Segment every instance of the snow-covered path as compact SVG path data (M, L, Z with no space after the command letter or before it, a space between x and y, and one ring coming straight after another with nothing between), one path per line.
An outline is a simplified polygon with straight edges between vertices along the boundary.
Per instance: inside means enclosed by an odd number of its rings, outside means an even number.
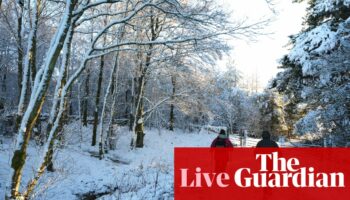
M295 139L295 140L290 141L292 142L287 141L282 144L279 142L276 143L281 147L293 147L300 146L300 140ZM246 143L245 147L255 147L256 145L261 139L257 138L247 137ZM241 142L240 143L240 139L238 135L230 135L230 139L233 144L237 146L240 146Z
M246 141L246 147L255 147L258 142L261 139L259 139L248 137ZM231 141L234 145L239 146L240 146L240 139L238 135L231 135L230 138Z

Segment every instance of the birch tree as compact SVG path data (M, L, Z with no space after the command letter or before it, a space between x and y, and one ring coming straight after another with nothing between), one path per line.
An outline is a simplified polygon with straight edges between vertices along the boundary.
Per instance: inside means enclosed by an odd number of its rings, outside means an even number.
M48 52L45 64L44 65L37 74L34 85L30 101L22 119L21 122L18 133L14 152L12 160L11 166L13 170L12 173L11 190L10 195L6 196L13 198L17 198L21 196L19 189L21 181L23 168L26 160L26 152L32 129L39 115L43 105L45 98L46 91L47 91L51 76L60 52L63 46L64 41L69 28L70 21L72 17L72 13L76 2L68 0L66 3L66 7L65 16L62 18L61 23L52 41L50 50ZM33 8L36 9L36 4ZM36 16L36 14L32 16ZM29 62L29 60L25 62Z

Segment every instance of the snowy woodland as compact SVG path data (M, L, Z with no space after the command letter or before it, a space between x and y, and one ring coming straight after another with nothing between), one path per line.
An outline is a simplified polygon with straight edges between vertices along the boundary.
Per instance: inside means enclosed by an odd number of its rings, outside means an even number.
M238 69L230 52L234 47L226 41L233 40L252 40L270 32L264 28L272 21L268 18L255 21L234 15L220 6L215 0L0 0L0 199L173 199L173 147L194 146L208 147L219 129L224 128L232 137L245 131L251 137L260 137L262 130L269 130L275 140L282 137L300 144L320 146L350 146L350 0L309 0L303 27L298 34L290 36L289 53L279 59L279 72L263 90L258 90L258 80L253 78L249 79ZM224 57L230 57L225 70L219 68L216 62ZM262 0L273 11L274 3L270 0ZM299 4L305 0L293 0Z

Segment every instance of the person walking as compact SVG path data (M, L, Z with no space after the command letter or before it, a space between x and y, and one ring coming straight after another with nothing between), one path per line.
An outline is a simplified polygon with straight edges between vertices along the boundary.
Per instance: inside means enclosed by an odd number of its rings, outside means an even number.
M211 147L233 147L233 145L229 139L228 135L227 135L225 130L223 129L221 129L218 136L214 139L211 145Z
M270 133L267 131L263 131L262 134L262 140L261 140L257 143L256 147L272 147L277 148L279 147L277 143L269 138L271 138L271 137Z
M225 130L221 129L218 136L214 139L211 145L211 147L215 148L216 149L212 149L213 155L213 159L214 163L213 168L214 172L219 173L224 172L226 169L227 165L229 161L230 155L230 151L229 151L223 148L228 148L233 147L233 145L229 139L228 135L227 135ZM222 148L217 148L220 147Z
M264 154L268 153L272 153L270 149L269 150L265 149L261 149L261 147L264 148L277 148L279 147L277 143L275 141L271 140L271 136L269 132L267 131L263 131L262 134L262 140L261 140L257 143L256 147L259 148L255 153L264 153ZM262 198L260 199L266 200L270 199L273 194L273 190L272 189L268 187L264 187L262 193ZM265 167L269 170L272 170L272 166L273 166L272 160L268 160L266 164L267 164L267 167Z

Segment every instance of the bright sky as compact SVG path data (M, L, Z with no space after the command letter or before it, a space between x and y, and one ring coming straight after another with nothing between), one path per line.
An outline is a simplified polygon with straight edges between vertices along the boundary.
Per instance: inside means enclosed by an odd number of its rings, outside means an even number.
M259 78L259 82L262 87L265 87L270 79L275 76L278 71L277 67L279 59L288 52L288 45L289 40L288 36L299 32L302 28L303 17L305 16L306 3L292 3L292 0L274 0L275 5L273 8L277 11L275 15L270 9L265 0L218 0L226 8L233 11L233 18L246 17L251 21L256 21L263 18L273 17L275 19L266 28L266 32L273 33L266 36L261 36L256 39L256 42L246 41L229 41L234 47L233 51L230 53L230 57L234 59L237 68L243 72L244 74L249 76L257 73ZM223 59L225 60L219 62L219 65L225 65L227 58Z

